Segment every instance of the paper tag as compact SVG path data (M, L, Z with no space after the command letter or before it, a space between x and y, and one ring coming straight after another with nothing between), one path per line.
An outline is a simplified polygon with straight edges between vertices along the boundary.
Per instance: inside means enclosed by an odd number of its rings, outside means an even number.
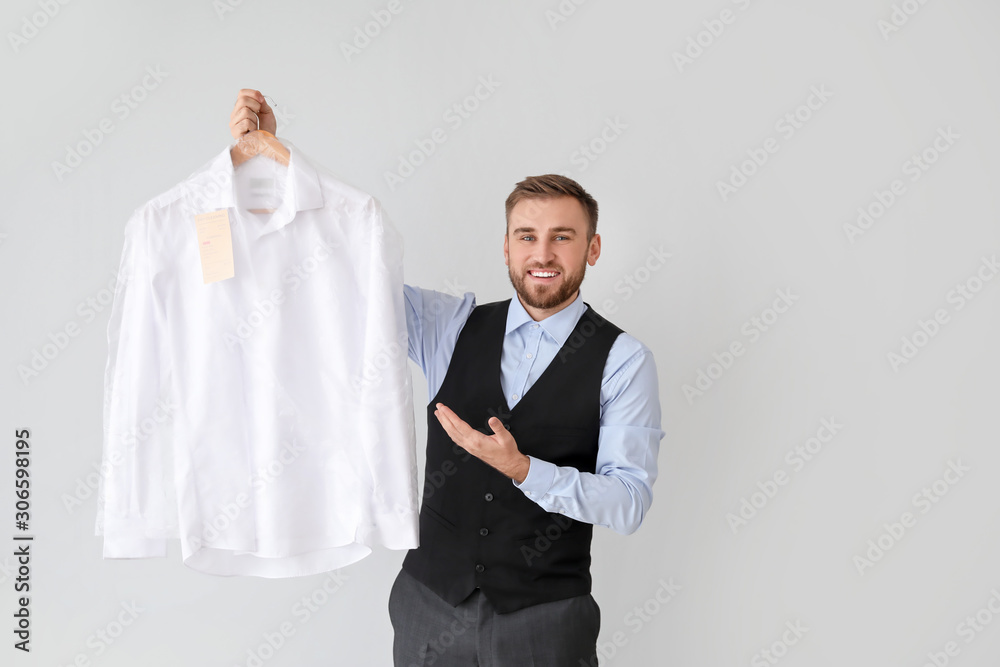
M231 231L227 208L212 212L196 215L195 220L204 284L215 282L234 277L234 266Z

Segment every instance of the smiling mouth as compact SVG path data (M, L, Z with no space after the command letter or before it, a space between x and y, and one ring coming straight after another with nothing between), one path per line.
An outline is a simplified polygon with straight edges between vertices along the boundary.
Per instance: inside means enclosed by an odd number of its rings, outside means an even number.
M543 283L554 281L561 273L557 271L537 270L530 270L526 273L536 281Z
M559 277L559 271L544 271L541 269L531 269L528 274L534 282L545 284L553 282Z

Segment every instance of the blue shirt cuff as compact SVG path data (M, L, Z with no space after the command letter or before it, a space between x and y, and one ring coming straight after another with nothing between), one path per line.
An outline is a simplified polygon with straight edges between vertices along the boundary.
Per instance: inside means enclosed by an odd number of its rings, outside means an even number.
M537 502L550 491L555 477L557 466L549 462L541 460L529 455L530 464L528 473L522 483L518 484L512 479L512 483L531 499Z

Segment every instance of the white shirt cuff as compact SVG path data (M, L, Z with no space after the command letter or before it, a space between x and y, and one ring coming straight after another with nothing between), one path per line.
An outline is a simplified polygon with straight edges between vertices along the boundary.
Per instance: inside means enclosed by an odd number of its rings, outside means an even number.
M166 539L144 538L104 537L103 559L139 558L165 557L167 553Z

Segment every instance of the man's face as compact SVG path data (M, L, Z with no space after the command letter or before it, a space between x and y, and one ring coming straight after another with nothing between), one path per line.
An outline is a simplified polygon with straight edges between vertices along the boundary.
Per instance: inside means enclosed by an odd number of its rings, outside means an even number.
M600 253L600 236L596 233L588 244L587 238L588 220L584 206L574 197L560 196L552 198L520 200L512 210L504 243L504 254L511 282L528 313L536 320L543 319L569 305L576 297L578 289L583 280L587 263L594 265ZM550 274L554 272L555 276L536 275L540 272Z

